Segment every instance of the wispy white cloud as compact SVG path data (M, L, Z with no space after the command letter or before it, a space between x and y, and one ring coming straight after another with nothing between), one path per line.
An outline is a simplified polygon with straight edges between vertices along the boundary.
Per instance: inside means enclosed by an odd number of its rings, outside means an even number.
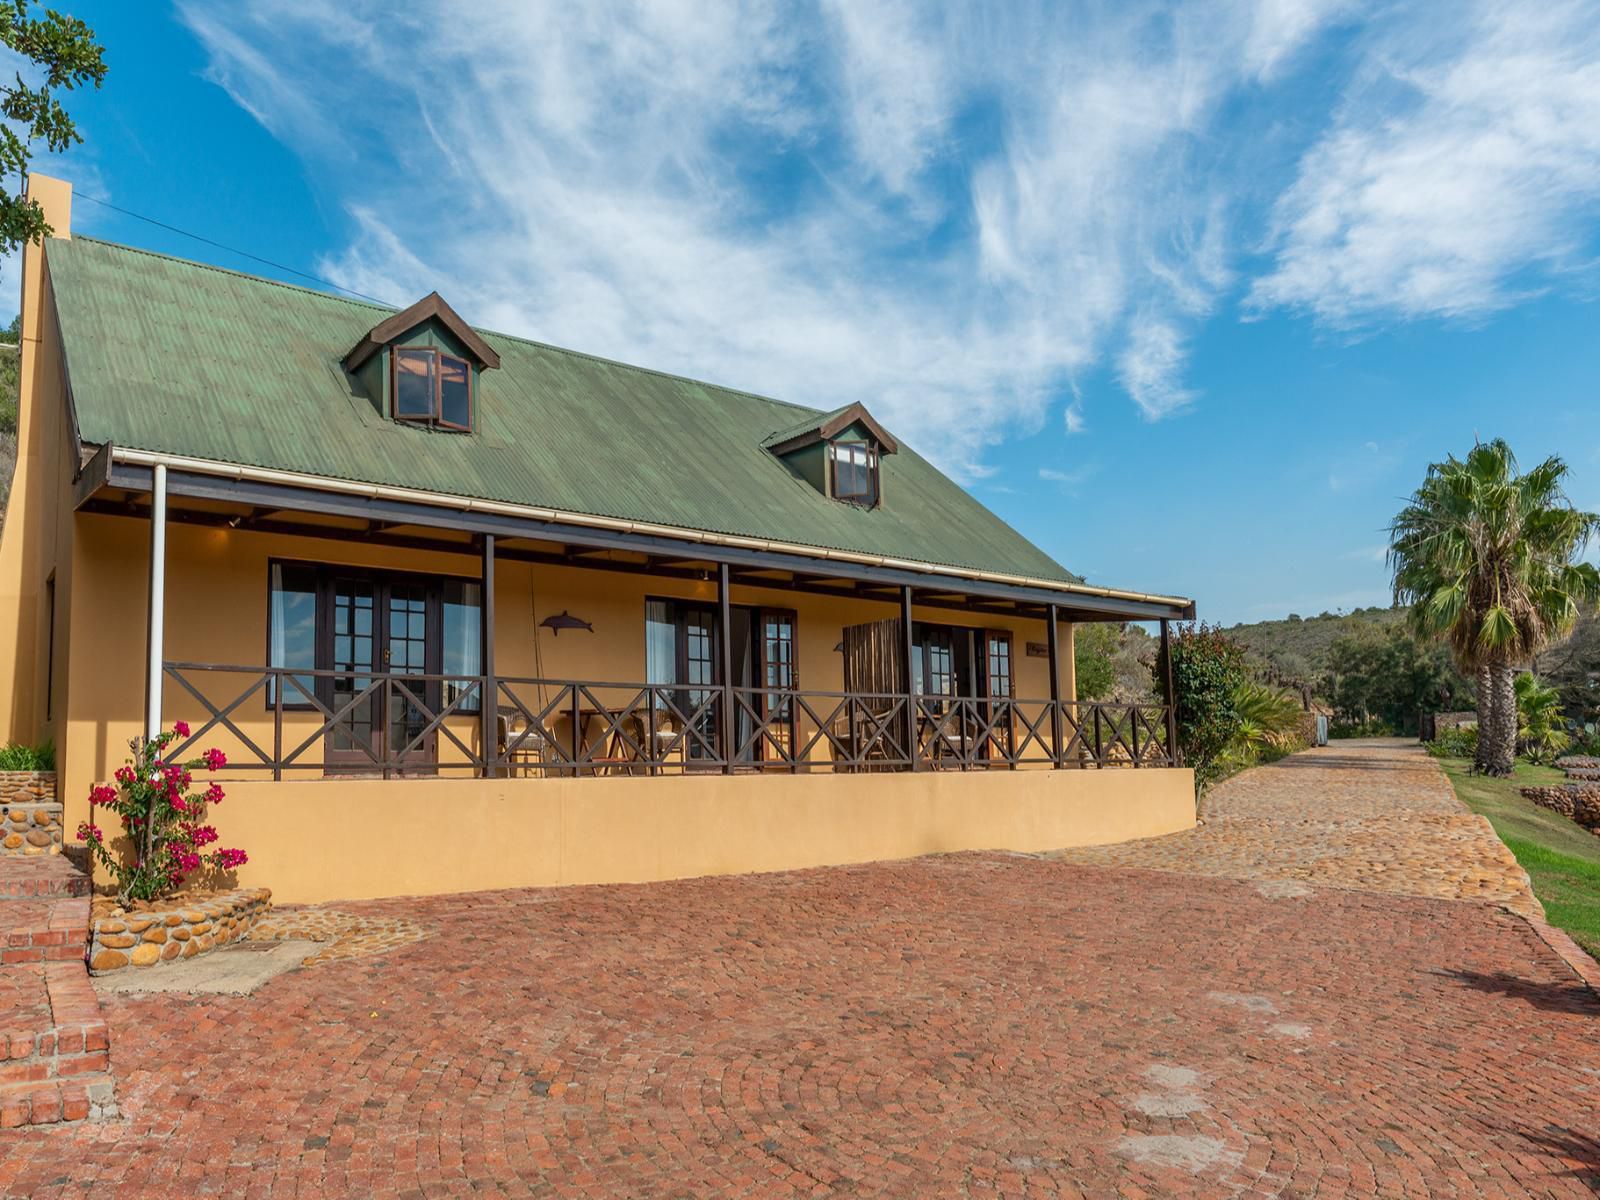
M1244 48L1244 57L1249 68L1262 78L1270 78L1276 73L1330 23L1351 18L1366 6L1361 0L1260 0L1256 7L1254 22Z
M1254 283L1249 296L1254 307L1290 306L1345 325L1398 316L1471 317L1508 305L1562 273L1590 268L1600 197L1600 10L1586 0L1479 0L1458 6L1444 22L1426 6L1373 32L1369 62L1329 133L1305 154L1296 179L1275 206L1274 269Z
M769 4L478 4L469 22L432 0L398 13L375 0L265 0L247 5L186 3L180 11L211 56L210 77L313 163L355 216L356 237L323 268L348 287L402 301L438 285L481 323L826 406L860 398L923 450L968 479L981 475L987 446L1064 408L1069 381L1126 342L1130 361L1153 362L1152 326L1134 313L1158 312L1175 354L1163 369L1182 374L1180 325L1209 310L1228 256L1212 191L1183 158L1224 98L1251 77L1240 56L1257 28L1253 8L1239 0L1199 14L1019 4L971 10L829 4L815 21ZM1140 376L1140 410L1151 418L1173 410L1182 386ZM417 37L428 54L395 53ZM1081 404L1065 427L1084 428Z
M824 8L838 37L837 69L843 92L843 117L861 169L877 176L890 191L905 192L937 153L938 143L949 122L957 93L948 74L953 65L942 50L936 15L903 0L889 0L867 5L839 0L826 0Z
M1038 476L1041 480L1057 485L1060 490L1070 495L1076 495L1079 489L1099 472L1098 463L1087 463L1069 470L1063 470L1055 468L1039 468Z
M210 54L210 77L306 159L351 216L352 238L320 268L343 285L403 302L436 287L481 324L827 407L858 399L960 478L980 479L997 440L1046 429L1083 434L1090 414L1074 383L1107 365L1144 420L1159 420L1205 404L1190 376L1190 349L1205 322L1228 318L1242 285L1255 312L1282 305L1343 322L1369 311L1468 313L1504 300L1526 267L1576 268L1581 216L1600 188L1592 174L1594 45L1575 4L1483 0L1462 26L1347 0L1227 0L1196 6L1013 4L967 7L831 1L804 13L764 0L724 4L600 0L581 6L484 0L465 18L444 0L423 0L400 11L377 0L181 0L180 13ZM1336 112L1277 113L1333 28L1360 27L1338 61L1352 80ZM1271 218L1266 277L1239 281Z
M1172 323L1155 317L1141 316L1134 320L1127 343L1118 359L1119 376L1124 387L1147 419L1156 420L1180 410L1192 403L1195 394L1182 385L1182 372L1186 359L1183 335Z

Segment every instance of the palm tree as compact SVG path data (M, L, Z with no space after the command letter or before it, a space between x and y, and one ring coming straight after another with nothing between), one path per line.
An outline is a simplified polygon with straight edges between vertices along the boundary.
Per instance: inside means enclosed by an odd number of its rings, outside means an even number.
M1564 728L1561 697L1557 689L1540 684L1533 674L1525 672L1514 677L1514 692L1518 717L1517 736L1526 756L1535 763L1549 763L1569 747L1571 738Z
M1479 734L1475 770L1502 776L1510 774L1515 758L1517 716L1513 682L1517 667L1571 629L1582 605L1600 597L1600 571L1577 559L1600 527L1600 516L1575 509L1562 490L1568 467L1554 455L1527 472L1520 472L1508 444L1498 439L1476 444L1463 461L1453 457L1430 466L1424 481L1392 524L1389 554L1396 603L1410 604L1412 624L1422 635L1446 638L1463 672L1476 673Z

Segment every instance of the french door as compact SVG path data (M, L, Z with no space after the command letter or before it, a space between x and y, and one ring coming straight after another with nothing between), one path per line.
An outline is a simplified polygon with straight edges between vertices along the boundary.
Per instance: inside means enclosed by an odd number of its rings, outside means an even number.
M757 715L736 701L734 712L735 747L723 747L723 729L714 700L722 683L716 612L711 606L675 600L647 600L646 633L648 683L673 687L673 702L686 717L698 713L696 736L687 742L689 760L726 756L731 750L737 762L778 761L795 746L793 690L797 687L796 618L794 611L731 605L729 639L733 685ZM756 720L762 721L765 732L757 737Z
M439 673L441 637L438 585L422 580L373 576L336 576L332 579L327 627L324 634L327 661L334 675L325 679L328 707L335 713L352 707L326 734L325 757L330 772L370 771L395 756L395 768L405 775L431 773L436 763L437 730L421 734L439 708L441 688L437 680L382 682L382 675L417 676Z

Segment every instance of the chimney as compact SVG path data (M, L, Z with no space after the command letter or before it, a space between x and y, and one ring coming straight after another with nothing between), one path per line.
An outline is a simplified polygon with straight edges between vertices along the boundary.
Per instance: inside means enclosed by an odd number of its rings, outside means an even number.
M25 196L39 203L54 238L69 238L71 229L72 186L68 182L32 172L26 179ZM23 266L20 310L22 315L21 338L24 347L39 340L43 307L42 287L43 247L36 243L28 243L23 250Z

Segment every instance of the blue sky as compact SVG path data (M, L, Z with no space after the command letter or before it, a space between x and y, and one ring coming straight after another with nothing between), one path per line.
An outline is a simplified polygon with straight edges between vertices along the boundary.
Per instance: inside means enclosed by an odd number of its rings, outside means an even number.
M1382 530L1430 461L1502 434L1525 461L1560 452L1574 469L1574 500L1599 510L1600 3L1470 0L1452 6L1285 0L1246 4L799 5L412 3L401 16L376 0L263 0L150 6L63 2L107 43L107 85L73 103L86 145L38 167L71 179L80 192L397 304L437 288L475 323L827 408L857 399L1055 557L1097 583L1194 595L1205 618L1230 622L1388 602ZM288 279L249 261L80 200L78 231ZM16 270L6 264L3 309L15 312Z

